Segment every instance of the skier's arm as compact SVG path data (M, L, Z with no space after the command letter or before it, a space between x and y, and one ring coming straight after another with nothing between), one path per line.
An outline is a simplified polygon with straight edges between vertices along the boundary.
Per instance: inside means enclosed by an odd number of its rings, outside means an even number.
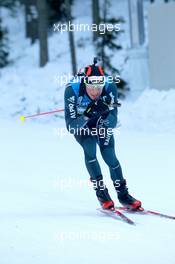
M117 123L117 119L118 111L116 106L117 104L117 87L115 83L111 83L109 84L108 93L111 98L111 104L115 104L115 107L111 110L110 111L108 115L105 119L106 120L104 120L107 125L107 126L112 128L116 127Z
M69 131L71 130L69 129L78 129L84 127L88 121L87 119L84 115L80 116L77 115L77 110L76 106L77 102L77 98L71 86L67 86L69 87L66 87L64 95L65 112L65 116L66 126Z

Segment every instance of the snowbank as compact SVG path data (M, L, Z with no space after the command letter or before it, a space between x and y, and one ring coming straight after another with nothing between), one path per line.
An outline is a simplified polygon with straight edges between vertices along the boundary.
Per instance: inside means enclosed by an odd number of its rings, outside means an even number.
M147 89L140 96L136 101L127 101L129 100L124 101L122 107L120 111L120 120L124 128L129 129L138 130L138 131L142 130L148 132L175 132L175 91L174 89L167 91L162 91Z

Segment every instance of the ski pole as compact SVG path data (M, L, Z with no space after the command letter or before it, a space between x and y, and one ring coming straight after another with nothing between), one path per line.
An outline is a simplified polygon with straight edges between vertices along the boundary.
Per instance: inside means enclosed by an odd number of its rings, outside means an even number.
M27 116L20 116L20 120L23 121L26 119L27 119L40 116L45 115L51 114L59 112L63 112L65 110L63 109L59 109L57 110L50 111L48 112L44 112L37 114L35 114ZM121 105L121 104L117 102L117 103L112 104L113 107L120 107Z
M59 112L63 112L65 110L63 109L59 109L57 110L46 112L44 112L37 114L26 116L20 116L20 120L23 121L26 119L27 119L39 116L51 114Z

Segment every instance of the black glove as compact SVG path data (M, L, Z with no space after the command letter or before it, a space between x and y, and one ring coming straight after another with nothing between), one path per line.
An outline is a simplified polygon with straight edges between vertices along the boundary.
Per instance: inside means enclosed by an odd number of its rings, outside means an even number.
M106 115L109 111L109 109L108 104L101 99L100 98L97 102L97 111L100 117L101 115L102 117Z
M84 112L84 115L90 118L97 118L101 116L103 116L107 114L108 114L109 110L109 108L107 104L101 99L97 100L99 101L94 101L90 103Z
M96 107L95 103L97 102L94 101L89 104L84 112L84 115L89 118L92 118L96 117L97 114Z

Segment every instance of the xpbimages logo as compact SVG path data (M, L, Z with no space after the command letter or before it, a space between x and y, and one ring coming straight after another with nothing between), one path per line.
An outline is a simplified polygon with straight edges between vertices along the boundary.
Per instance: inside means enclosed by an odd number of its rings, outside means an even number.
M114 133L117 135L121 134L120 133L120 127L114 128L116 129L110 128L106 128L102 127L89 129L88 127L76 128L71 128L69 125L68 130L66 127L62 127L54 128L53 131L54 135L59 137L62 138L66 136L79 135L83 136L86 135L97 136L100 138L106 139L105 140L104 144L107 145L109 142L111 137Z
M70 31L85 32L90 31L95 32L99 32L99 34L104 34L108 31L109 32L116 31L116 32L120 31L120 24L102 23L98 24L91 24L85 23L87 24L81 23L75 23L77 24L71 23L70 20L67 24L65 23L61 24L61 23L54 24L53 27L53 31L56 32L56 31L59 32L63 33L64 32Z
M71 81L71 83L75 83L84 82L84 75L80 76L82 75L77 75L75 76L70 73L66 73L68 74L60 74L62 75L57 74L53 76L53 82L56 84L61 86L66 85L69 83L70 83L70 79ZM103 77L105 82L118 84L122 81L119 79L121 79L120 75L107 75Z

